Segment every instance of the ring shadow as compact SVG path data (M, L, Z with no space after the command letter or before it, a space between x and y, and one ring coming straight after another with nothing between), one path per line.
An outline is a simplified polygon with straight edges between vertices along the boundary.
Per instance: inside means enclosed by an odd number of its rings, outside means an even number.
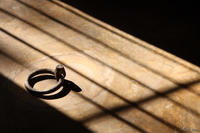
M49 100L61 98L67 95L68 95L71 90L76 92L80 92L83 90L80 87L73 82L69 80L64 79L62 86L58 89L62 91L57 92L59 93L54 94L55 90L53 93L46 94L42 94L28 90L28 92L34 96L39 97L37 98L49 99ZM34 85L38 82L43 81L41 80L54 79L56 80L54 76L46 74L47 75L41 75L33 77L30 82L30 86L33 87L34 87Z

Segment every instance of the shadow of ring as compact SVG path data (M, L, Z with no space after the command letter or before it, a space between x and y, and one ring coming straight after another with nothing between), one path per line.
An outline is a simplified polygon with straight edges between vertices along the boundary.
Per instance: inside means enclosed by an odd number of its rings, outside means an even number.
M30 92L36 94L48 94L54 92L60 88L63 84L64 78L60 77L56 85L53 87L49 89L45 90L37 90L33 88L30 84L31 79L35 76L39 74L49 73L54 75L55 77L55 70L49 69L41 69L34 71L26 77L24 84L26 89Z

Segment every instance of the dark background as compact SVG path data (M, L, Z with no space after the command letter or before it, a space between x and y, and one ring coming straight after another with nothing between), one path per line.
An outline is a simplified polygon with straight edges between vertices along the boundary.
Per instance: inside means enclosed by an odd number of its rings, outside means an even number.
M117 28L130 34L141 39L173 54L194 64L200 66L200 58L199 49L198 45L200 44L200 19L199 15L200 11L200 7L197 1L193 1L159 0L125 0L121 1L95 0L60 0L90 15Z

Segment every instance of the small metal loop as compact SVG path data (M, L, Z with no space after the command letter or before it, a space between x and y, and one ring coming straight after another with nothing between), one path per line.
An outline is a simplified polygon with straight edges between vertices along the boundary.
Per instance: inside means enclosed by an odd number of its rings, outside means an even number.
M33 72L26 77L24 84L27 90L34 93L41 94L46 94L51 93L59 89L63 84L64 78L66 74L63 66L57 65L57 66L55 70L49 69L40 69ZM47 73L53 74L58 82L57 83L55 86L49 89L45 90L37 90L33 88L30 84L31 79L35 76L39 74L44 74ZM58 70L57 68L58 66Z

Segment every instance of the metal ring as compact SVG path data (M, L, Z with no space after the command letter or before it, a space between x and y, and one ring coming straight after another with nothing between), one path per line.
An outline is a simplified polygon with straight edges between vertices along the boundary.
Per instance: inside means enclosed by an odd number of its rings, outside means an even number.
M64 79L64 77L60 76L59 75L58 81L56 85L56 86L53 87L49 89L45 90L37 90L33 88L30 84L31 79L35 76L39 74L49 73L54 75L55 77L56 71L57 70L47 69L41 69L37 70L33 72L26 77L25 82L24 84L27 90L31 92L33 92L39 94L46 94L51 93L57 90L62 86Z

